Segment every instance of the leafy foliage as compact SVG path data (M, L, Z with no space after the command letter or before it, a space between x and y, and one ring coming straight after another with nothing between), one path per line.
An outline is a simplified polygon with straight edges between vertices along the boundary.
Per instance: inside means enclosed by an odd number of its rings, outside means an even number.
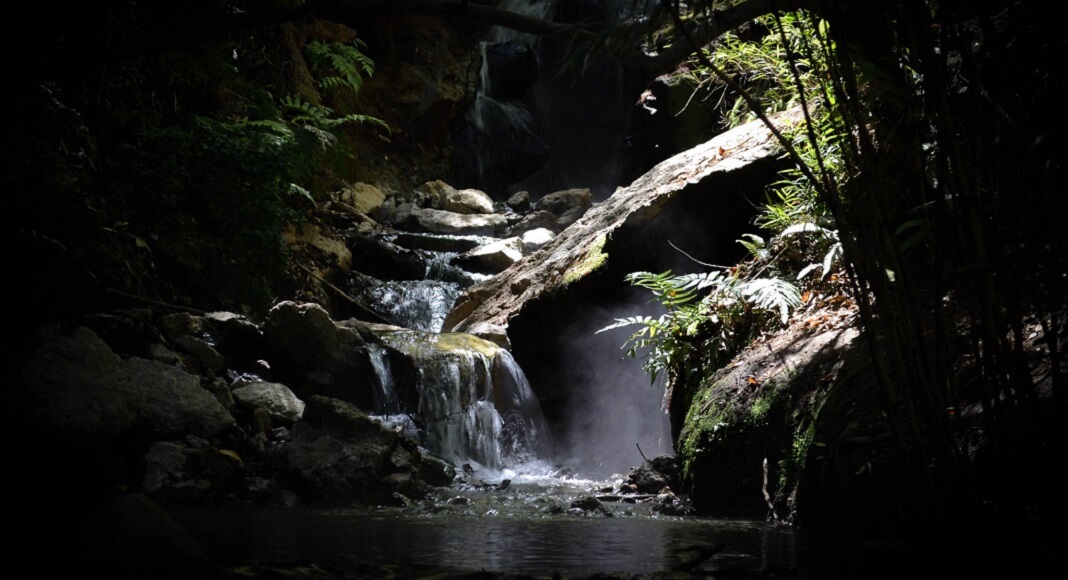
M20 241L31 254L43 257L33 268L58 272L34 277L34 286L59 289L60 272L72 272L79 282L64 283L62 292L35 292L60 307L71 304L89 292L113 289L153 299L207 307L263 307L284 288L288 255L281 237L285 226L316 219L316 202L335 186L351 152L352 126L366 125L388 129L381 120L362 114L353 98L375 68L358 40L345 45L312 40L304 48L304 59L291 60L298 37L263 28L228 36L214 33L190 46L166 41L212 27L235 11L232 2L198 4L126 3L107 11L81 10L95 23L54 31L49 38L63 38L66 49L109 45L134 53L95 59L75 74L53 54L33 74L41 80L28 92L19 86L15 97L32 105L14 133L24 142L4 149L52 152L47 156L33 155L34 171L11 181L20 200L12 214L21 216ZM137 52L147 39L163 39L166 50ZM304 83L309 73L317 84Z
M797 275L797 279L802 280L811 272L818 268L822 268L821 280L827 277L831 272L835 264L840 263L842 256L842 245L839 239L837 230L831 230L812 223L798 223L786 228L778 237L787 239L797 236L807 236L816 240L817 244L814 252L823 254L822 260L805 266Z
M281 274L287 255L279 234L285 221L300 221L308 203L294 179L300 172L297 140L276 125L260 123L226 123L198 117L192 125L155 131L124 147L106 169L100 186L107 188L105 211L117 225L112 227L128 234L148 261L142 274L170 280L170 292L203 302L219 302L225 295L250 305L264 305L269 299L270 282ZM148 279L130 281L142 286Z
M310 64L317 73L319 85L324 89L337 91L346 90L356 93L360 91L364 78L373 76L375 69L373 61L362 52L367 47L361 39L355 39L350 43L326 42L318 38L307 43L304 49Z
M800 103L800 96L795 81L799 80L810 93L817 94L820 81L818 56L807 50L814 26L819 26L805 11L780 14L778 22L772 15L759 18L747 26L744 31L729 31L722 35L715 44L703 48L701 58L695 55L681 70L681 76L695 86L694 91L721 92L724 105L724 125L734 127L756 119L756 115L742 96L733 93L702 63L702 59L712 62L746 89L766 113L784 111Z
M388 125L380 119L371 116L353 113L337 116L332 108L322 105L313 104L292 95L283 98L280 104L283 117L287 123L309 132L315 136L324 148L335 145L337 140L331 130L346 124L372 124L388 130Z
M756 278L744 280L722 271L693 274L673 275L669 270L661 273L634 272L626 276L626 280L633 285L648 289L653 295L652 301L666 308L667 312L658 317L640 316L621 318L596 333L626 327L638 327L623 345L629 358L644 358L643 368L650 374L652 384L660 377L677 372L681 364L698 348L704 348L708 357L722 365L757 332L770 328L773 324L785 324L791 309L800 304L800 292L789 281L773 278Z

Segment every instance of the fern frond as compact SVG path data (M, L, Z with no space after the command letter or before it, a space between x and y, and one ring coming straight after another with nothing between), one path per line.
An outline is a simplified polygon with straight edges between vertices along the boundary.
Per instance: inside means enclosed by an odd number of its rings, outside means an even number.
M769 253L766 247L766 242L762 237L750 233L742 234L742 238L747 238L749 241L742 239L737 240L753 257L759 260L763 260L769 258Z
M316 39L304 46L311 65L319 74L319 83L322 88L330 90L348 89L356 93L360 91L364 78L373 76L375 70L373 61L361 51L367 46L358 39L349 44L327 42Z
M833 231L811 222L793 224L785 229L778 235L781 237L790 237L804 233L811 233L818 234L822 237L829 237L833 235Z
M758 278L741 284L738 290L755 308L779 312L781 321L785 324L788 320L790 310L801 304L801 296L797 287L791 283L779 278Z
M392 134L392 131L388 124L382 119L368 115L358 114L349 114L334 120L337 125L348 123L361 124L370 124L381 128Z
M705 273L686 274L680 275L675 278L683 289L688 289L692 288L698 291L702 290L706 288L720 286L723 282L724 276L722 271L713 271Z
M638 324L646 325L650 325L656 320L650 316L631 316L633 317L617 318L615 323L604 327L596 331L595 335L606 331Z
M822 277L825 279L830 272L834 263L841 260L843 249L841 242L837 242L832 245L830 249L824 257Z

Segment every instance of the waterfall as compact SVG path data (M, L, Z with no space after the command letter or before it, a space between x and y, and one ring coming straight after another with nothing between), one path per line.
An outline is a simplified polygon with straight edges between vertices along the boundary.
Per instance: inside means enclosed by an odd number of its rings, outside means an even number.
M445 317L462 290L489 276L467 272L450 263L459 253L421 250L426 260L424 279L395 281L365 280L365 286L361 291L361 299L392 324L413 330L435 331L441 328Z
M480 45L482 60L477 97L467 116L467 127L458 139L457 148L469 152L468 159L458 160L457 173L478 183L493 196L523 190L531 192L534 198L554 191L574 187L589 187L599 200L608 196L622 183L634 178L628 142L635 97L631 97L631 80L617 62L603 57L575 65L573 48L497 26L491 28ZM632 0L605 0L601 2L559 2L555 0L504 0L498 3L500 8L539 19L571 23L589 23L610 25L639 17L640 5ZM526 82L502 90L501 74L515 83L511 74L528 64L530 75L520 75ZM491 48L509 64L491 67ZM508 67L522 60L518 69ZM516 55L530 56L526 61Z
M474 336L456 333L441 334L406 330L381 332L382 343L413 368L403 394L394 392L394 377L399 370L387 360L385 349L372 350L372 363L384 402L396 402L399 408L383 420L407 428L395 416L400 413L406 414L418 428L417 440L434 453L458 465L470 463L482 469L496 472L550 457L552 450L552 439L539 404L525 376L509 352Z
M390 411L396 411L399 407L397 395L393 387L393 378L385 348L377 344L371 343L367 345L367 350L373 371L372 385L373 389L372 397L373 407L377 414L386 414Z
M522 101L523 94L538 73L535 50L541 38L530 34L522 34L501 26L493 26L480 43L481 64L479 80L474 104L467 114L467 129L460 141L460 149L470 151L470 159L460 161L458 173L475 182L484 190L499 194L512 182L537 170L549 156L550 150L538 133L537 124L529 109ZM491 72L491 49L529 56L524 69L530 76L527 82L519 82L514 89L495 87ZM504 0L498 4L502 9L540 19L548 19L556 5L555 0ZM513 63L523 60L516 58Z
M435 280L418 280L416 281L399 281L384 283L370 291L375 299L372 305L377 312L381 312L392 324L416 330L434 331L440 328L448 311L462 290L458 284Z

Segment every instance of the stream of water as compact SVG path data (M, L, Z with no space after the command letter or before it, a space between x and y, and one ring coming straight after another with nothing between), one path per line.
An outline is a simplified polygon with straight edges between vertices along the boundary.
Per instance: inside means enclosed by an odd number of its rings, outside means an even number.
M670 516L655 512L653 501L627 501L615 494L624 475L604 470L633 455L637 435L628 431L651 414L663 414L656 400L627 401L618 374L594 370L582 357L608 359L584 337L562 337L586 344L569 363L577 375L588 378L590 399L573 411L601 416L572 421L583 428L568 428L570 461L563 462L554 449L553 437L531 385L508 351L472 336L436 333L461 290L483 277L458 270L450 263L456 253L422 251L428 265L425 280L384 282L362 290L371 307L398 328L379 331L379 342L368 344L375 418L417 441L421 447L455 465L463 475L451 487L435 489L429 497L398 507L327 509L305 507L177 508L172 513L216 561L226 566L322 564L368 576L485 572L577 576L685 572L708 575L726 571L752 575L798 568L799 550L793 529L764 522ZM542 18L550 12L553 1L509 2L508 6ZM661 436L645 446L652 455L670 451L666 426ZM481 92L473 110L475 127L482 128L481 112L490 98ZM487 43L518 37L495 28ZM575 507L599 494L605 501L593 507ZM586 445L585 452L574 448L575 440Z
M400 575L486 572L521 575L553 575L583 577L598 574L655 574L683 570L701 575L723 573L746 576L797 569L800 555L793 530L763 522L656 516L643 504L606 504L610 516L579 513L567 506L599 482L522 476L506 490L481 491L466 485L438 491L431 498L405 508L348 509L262 508L215 511L205 518L204 508L187 508L174 513L220 563L232 566L254 564L284 566L312 562L344 570L367 570L368 565L387 566ZM706 560L708 551L719 551Z
M382 327L379 343L368 344L368 356L374 371L371 387L378 420L417 441L422 447L456 466L460 475L451 487L437 488L425 499L412 500L402 507L316 508L307 506L230 508L178 507L171 513L216 561L233 569L253 565L291 569L312 563L359 577L416 577L489 572L507 575L553 575L584 577L600 574L734 574L750 576L798 568L800 551L793 529L765 522L714 519L658 513L650 495L628 497L617 493L623 474L604 475L602 463L593 458L583 462L561 462L554 450L552 434L531 386L508 350L466 334L436 334L427 320L439 320L450 305L442 296L456 295L465 285L462 276L447 276L455 281L433 280L435 291L411 292L412 282L382 282L381 301L372 305L410 328ZM632 401L633 414L662 413L655 401ZM446 257L428 255L438 274ZM414 361L417 372L406 374L397 369ZM615 437L617 447L632 447L631 439ZM612 409L626 407L625 397L616 397Z

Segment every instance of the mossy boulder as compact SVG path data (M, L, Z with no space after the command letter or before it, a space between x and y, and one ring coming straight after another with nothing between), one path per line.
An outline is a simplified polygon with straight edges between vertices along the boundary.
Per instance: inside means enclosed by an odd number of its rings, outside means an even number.
M809 463L825 460L823 450L841 438L842 414L852 412L845 394L872 389L865 347L856 328L844 325L812 332L789 328L767 339L755 342L720 371L706 374L689 392L674 392L672 404L687 407L676 445L681 465L682 492L691 495L695 509L704 514L761 518L770 516L789 521L795 519L800 495L806 489L804 473Z

